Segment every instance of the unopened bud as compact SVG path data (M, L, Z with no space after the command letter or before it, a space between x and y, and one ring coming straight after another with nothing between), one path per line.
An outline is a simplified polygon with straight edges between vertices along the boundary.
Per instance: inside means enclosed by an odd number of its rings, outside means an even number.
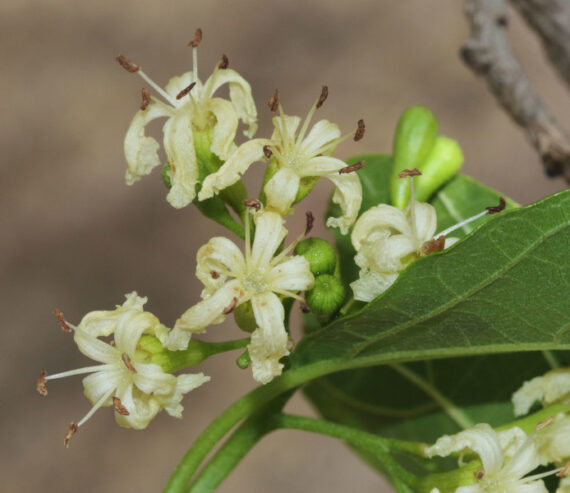
M301 255L306 258L310 265L311 272L316 276L323 274L333 274L336 268L337 258L334 248L326 241L320 238L309 238L302 241L296 246L294 251L295 255Z
M239 356L236 360L236 362L237 366L241 369L246 369L250 366L251 362L251 359L248 350L247 350Z
M341 307L345 299L346 295L345 289L339 279L332 275L324 274L315 278L315 284L312 290L306 292L306 302L310 309L318 314L325 315L334 315Z

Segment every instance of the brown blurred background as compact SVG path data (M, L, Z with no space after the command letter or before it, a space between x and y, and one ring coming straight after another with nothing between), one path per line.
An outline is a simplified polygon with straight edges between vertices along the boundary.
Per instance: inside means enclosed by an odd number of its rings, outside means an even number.
M226 406L254 386L249 372L233 366L234 355L209 361L202 368L213 380L185 398L182 422L162 414L143 432L120 429L108 408L100 411L74 438L68 451L61 445L69 421L79 419L89 408L78 377L52 382L47 399L35 393L35 379L40 369L56 372L90 364L76 349L71 336L61 333L51 311L57 306L75 323L88 311L114 307L132 289L150 298L147 308L168 324L198 299L199 285L193 276L196 249L220 229L206 222L193 208L177 211L168 206L158 172L127 189L124 183L123 135L138 105L142 81L122 70L112 58L120 52L130 57L160 84L190 68L191 54L186 45L198 25L205 31L200 53L201 76L205 77L224 52L229 56L230 64L251 82L260 112L260 136L269 136L271 116L264 103L277 86L287 112L304 115L325 82L331 94L320 114L349 131L360 117L365 119L368 132L363 142L342 144L337 154L342 158L360 152L389 151L395 123L402 110L415 103L429 106L439 118L442 132L459 140L466 155L464 171L526 204L565 187L562 182L545 178L535 154L520 132L498 108L481 80L476 80L457 58L458 49L468 34L458 0L244 1L57 0L37 1L3 0L0 7L0 139L2 151L1 263L3 286L0 301L4 315L0 364L1 406L0 489L9 492L158 492L191 442ZM339 442L296 432L279 432L264 439L220 488L220 492L308 492L381 491L387 486ZM569 126L569 95L544 61L539 45L514 14L509 32L517 56L559 118ZM320 182L315 194L297 212L309 207L320 217L330 187ZM211 329L210 338L241 338L239 331L229 324ZM310 407L298 396L288 408L295 412L311 413ZM288 224L294 232L302 228L299 218Z

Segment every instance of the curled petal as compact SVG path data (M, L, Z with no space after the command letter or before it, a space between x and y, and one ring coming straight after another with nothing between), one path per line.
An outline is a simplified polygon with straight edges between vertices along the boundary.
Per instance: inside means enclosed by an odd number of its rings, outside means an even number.
M300 146L301 152L307 157L312 157L325 152L330 153L334 150L334 146L330 146L334 141L340 138L341 134L339 127L335 124L326 120L319 120L312 128L307 136L303 140ZM344 162L342 167L346 166Z
M291 206L293 205L299 189L300 179L298 175L291 168L285 167L278 170L266 184L264 188L264 192L267 198L267 207L268 209L277 211L280 215L284 216L290 213Z
M355 173L344 175L331 174L325 176L335 184L335 190L332 197L332 201L340 206L342 213L342 217L328 217L326 224L329 227L338 227L342 234L347 234L349 229L355 221L358 215L362 201L362 187L359 178Z
M371 301L389 288L394 283L398 276L398 274L385 274L373 272L367 269L365 269L360 271L359 279L350 284L354 294L354 299L367 302Z
M187 99L183 98L179 100L175 99L177 95L191 84L195 82L196 84L192 90L191 95L193 96L202 92L203 88L201 82L195 78L193 71L189 71L179 76L172 77L165 87L165 92L169 94L172 100L177 102L178 107L185 105L187 103Z
M103 341L98 339L90 334L78 328L74 333L74 340L82 354L83 354L91 359L104 363L113 363L117 358L117 349L108 344Z
M328 156L316 156L308 160L299 171L300 176L304 177L313 176L322 176L334 173L347 166L345 162L336 158Z
M565 403L570 401L570 368L564 368L551 371L540 377L536 377L524 383L521 388L514 393L512 397L512 401L514 406L515 415L519 416L527 413L535 402L539 402L544 405L548 405L557 402Z
M205 111L209 111L213 113L216 118L216 123L213 128L212 142L210 147L211 151L225 161L235 149L234 141L238 125L238 119L234 108L231 103L223 99L217 98L209 99L205 104Z
M301 119L297 116L281 115L282 116L277 116L272 119L274 127L274 130L271 137L271 142L278 142L288 148L292 147L295 143L295 134L300 123Z
M83 379L84 394L91 403L94 404L99 401L102 397L110 392L116 385L117 379L121 379L120 370L108 371L101 371L93 373ZM112 402L112 396L110 396L103 406L110 406Z
M157 118L171 116L172 112L168 107L160 104L152 104L145 110L141 110L136 113L130 125L124 140L124 152L128 167L125 176L126 185L132 185L142 177L147 175L157 166L161 164L158 154L159 144L154 138L145 136L145 128L148 123Z
M264 139L255 139L246 142L237 148L217 172L207 176L203 182L201 190L198 196L198 200L204 200L209 198L216 194L220 191L232 185L240 180L243 173L248 169L251 164L262 159L264 155L263 150L263 146L272 144L270 140Z
M157 317L149 312L142 312L132 311L127 315L123 316L117 326L114 336L116 347L121 353L125 353L130 356L134 356L137 344L143 333L153 333L155 327L161 325Z
M269 274L268 279L272 290L296 292L310 290L314 284L314 277L310 270L309 262L303 256L295 256L287 260L278 264L272 268Z
M178 110L165 124L163 129L164 133L164 146L170 167L170 176L172 187L167 196L168 201L174 208L182 208L188 205L195 198L195 188L199 174L194 147L192 128L192 115L190 111Z
M367 257L371 269L383 273L396 273L403 269L406 265L401 260L417 250L418 246L413 236L407 235L394 235L387 238L362 247L361 252Z
M409 205L405 212L406 216L410 219L410 224L412 217L412 206L413 208L413 216L415 220L415 235L420 246L426 241L432 239L437 226L437 215L434 207L428 203L418 202L414 202Z
M283 220L281 216L274 212L265 212L258 215L256 219L256 230L251 253L251 264L261 268L267 268L277 249L280 245L287 234L287 232L283 224Z
M377 237L387 237L394 232L405 234L411 234L412 231L404 213L400 209L385 204L381 204L371 208L362 214L354 226L351 236L351 242L356 251L360 250L363 241L367 239L375 232L380 231L384 234Z
M176 377L173 375L165 373L159 364L139 363L136 366L137 373L133 374L133 381L137 388L146 394L169 395L173 393L176 387Z
M208 293L212 292L221 287L227 278L227 273L231 273L235 276L236 274L244 271L245 267L245 261L242 253L238 247L230 240L224 237L214 237L199 249L197 255L197 261L196 274L205 286Z
M209 381L210 377L206 376L202 373L196 374L183 374L176 377L176 387L173 393L169 396L155 396L159 401L167 413L171 416L181 418L183 407L180 403L184 394L196 388Z
M140 430L145 429L151 421L161 409L160 403L151 395L147 395L135 387L130 383L119 388L117 392L117 397L121 400L121 404L126 408L129 413L128 415L122 415L116 412L115 417L116 422L122 427Z

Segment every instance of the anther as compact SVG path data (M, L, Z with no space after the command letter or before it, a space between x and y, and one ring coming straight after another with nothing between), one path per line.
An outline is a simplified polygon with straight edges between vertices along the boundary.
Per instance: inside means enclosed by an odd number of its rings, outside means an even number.
M46 381L47 371L41 371L38 377L37 382L36 388L39 393L43 396L47 396L48 392L47 390Z
M226 315L227 315L233 312L236 307L238 302L238 298L236 297L235 296L232 300L232 301L225 309L224 307L223 314Z
M220 275L217 271L212 270L211 272L210 270L210 274L213 279L217 279L221 276Z
M188 46L190 46L194 48L197 48L200 44L203 38L203 33L201 29L202 28L197 28L195 32L194 38L188 43Z
M312 229L314 224L314 217L312 212L310 211L306 211L305 216L306 214L306 227L304 235L306 236Z
M54 308L53 313L57 318L61 327L62 331L67 332L72 332L71 328L65 320L63 313L59 310Z
M73 435L77 432L78 428L78 427L76 423L72 421L69 427L66 435L64 439L64 445L67 449L69 447L70 441Z
M439 237L429 240L423 243L421 247L421 253L425 255L439 251L443 250L445 247L445 236L441 235Z
M356 142L360 141L364 136L365 132L365 124L363 119L359 119L357 123L357 129L354 136L353 140Z
M278 110L279 104L279 91L280 90L276 89L273 95L268 101L268 105L270 109L272 112L276 112Z
M130 73L135 73L140 70L140 66L137 65L133 62L124 56L122 55L117 55L119 56L115 57L116 61L126 70Z
M255 199L250 199L247 199L243 202L246 207L255 209L256 212L258 212L261 208L262 207L261 202Z
M268 144L263 147L263 152L266 158L269 159L270 159L273 153Z
M570 471L570 461L566 463L562 468L556 475L556 476L561 478L567 476Z
M346 166L347 167L342 168L337 172L340 174L344 174L354 172L360 169L365 165L365 162L366 161L362 160L354 164Z
M118 397L113 397L112 399L114 410L119 414L124 416L128 416L130 414L129 412Z
M551 416L541 421L535 426L534 431L537 432L545 428L550 425L553 421L553 417Z
M495 214L500 212L504 210L506 206L506 202L504 198L500 196L499 200L499 204L498 206L494 206L486 207L487 213L488 214Z
M323 87L322 85L322 90L318 100L316 104L316 107L317 109L321 107L326 100L328 96L328 86L324 85Z
M131 361L130 357L125 353L122 353L121 357L123 362L127 368L131 373L137 373L137 372Z
M196 82L192 82L190 85L183 89L176 95L176 99L179 100L189 93L193 88L196 84Z
M474 475L475 475L476 480L480 481L484 476L485 474L483 470L479 470L477 471L476 471Z
M142 102L140 108L140 109L144 111L147 108L151 101L151 97L149 92L143 87L141 91L142 98Z
M300 304L300 308L302 312L302 313L307 314L311 312L311 311L306 302L301 302Z
M422 172L416 168L412 168L414 169L405 169L398 174L398 178L404 178L409 177L418 176L422 175Z
M222 61L219 63L218 68L221 69L227 69L229 65L229 61L228 57L224 54L222 54Z

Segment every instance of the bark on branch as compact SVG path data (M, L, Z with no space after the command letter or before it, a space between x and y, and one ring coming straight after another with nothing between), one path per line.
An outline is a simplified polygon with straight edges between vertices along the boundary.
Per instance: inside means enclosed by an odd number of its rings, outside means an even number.
M470 37L461 50L462 58L474 72L485 77L492 92L498 101L518 125L522 127L531 143L539 153L547 173L552 176L563 174L570 181L570 139L553 117L544 103L540 98L511 51L506 35L508 25L507 8L505 0L465 0L465 13L470 25Z

